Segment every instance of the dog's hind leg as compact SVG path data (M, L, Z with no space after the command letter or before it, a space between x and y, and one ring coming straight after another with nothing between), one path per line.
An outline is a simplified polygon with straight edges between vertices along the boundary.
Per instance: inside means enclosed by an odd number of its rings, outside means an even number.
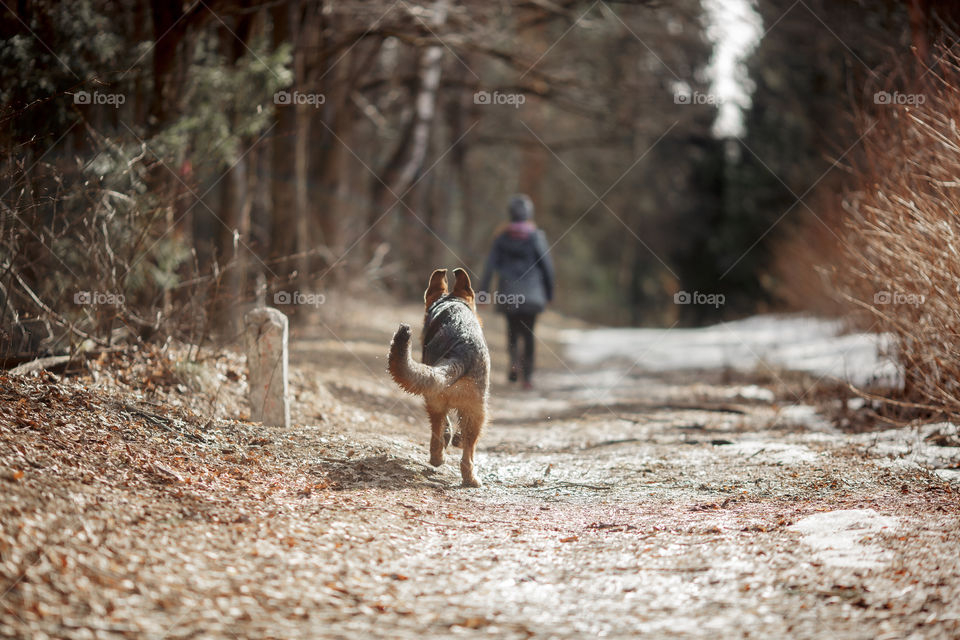
M430 460L430 464L437 467L441 466L444 461L444 450L448 441L449 435L449 424L447 418L447 411L428 404L427 409L431 427Z
M448 441L448 446L452 446L456 448L462 448L462 437L461 430L459 424L459 410L456 430L453 434L449 442ZM452 420L451 422L451 431L452 429ZM448 418L449 421L449 415Z
M460 465L462 478L463 487L480 487L482 484L474 473L474 457L475 449L485 421L485 409L475 410L461 409L459 422L461 441L463 452Z

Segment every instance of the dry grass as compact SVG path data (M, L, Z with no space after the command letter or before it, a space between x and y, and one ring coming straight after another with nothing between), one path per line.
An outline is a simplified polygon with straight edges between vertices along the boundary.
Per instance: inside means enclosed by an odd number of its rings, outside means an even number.
M938 410L953 415L960 414L960 350L957 339L960 326L960 252L960 131L960 58L942 46L937 56L943 56L935 68L911 81L899 83L914 88L894 94L892 79L883 90L890 99L860 113L863 152L854 168L854 183L842 202L848 217L842 231L844 251L836 270L838 290L874 331L888 332L895 337L895 354L905 374L905 404Z

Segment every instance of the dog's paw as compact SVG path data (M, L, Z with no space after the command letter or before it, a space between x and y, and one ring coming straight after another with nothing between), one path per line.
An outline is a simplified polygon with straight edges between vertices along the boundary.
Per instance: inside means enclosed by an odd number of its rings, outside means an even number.
M458 448L462 448L462 435L460 431L458 431L451 437L450 443L453 447Z
M430 460L430 464L435 467L439 467L443 465L444 461L444 457L442 453L436 456L431 456Z
M479 488L483 486L482 482L474 476L472 476L463 478L462 483L462 487L467 488Z

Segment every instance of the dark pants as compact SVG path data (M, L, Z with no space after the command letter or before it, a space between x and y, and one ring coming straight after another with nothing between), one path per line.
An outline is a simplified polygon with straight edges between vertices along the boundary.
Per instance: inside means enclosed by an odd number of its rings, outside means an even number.
M508 345L512 371L516 371L522 381L530 382L534 367L534 326L537 314L518 313L506 315L507 327ZM522 352L517 342L521 340L523 341Z

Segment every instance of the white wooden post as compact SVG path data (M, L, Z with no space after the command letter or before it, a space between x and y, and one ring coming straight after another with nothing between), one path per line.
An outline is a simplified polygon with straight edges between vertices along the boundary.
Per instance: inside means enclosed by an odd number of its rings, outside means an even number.
M248 368L248 395L251 412L250 420L270 426L290 427L290 413L288 391L288 318L277 309L264 307L251 310L244 317L244 331Z

